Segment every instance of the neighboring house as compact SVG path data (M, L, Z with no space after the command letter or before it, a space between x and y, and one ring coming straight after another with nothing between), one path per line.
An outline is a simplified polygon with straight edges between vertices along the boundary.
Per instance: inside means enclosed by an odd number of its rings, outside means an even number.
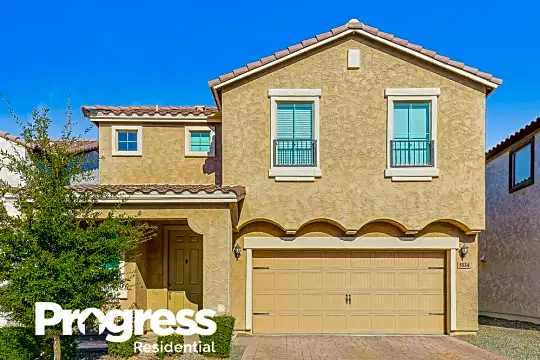
M100 187L127 200L122 210L158 226L156 237L140 245L136 257L129 257L126 269L130 289L121 306L148 309L210 308L236 316L236 329L261 333L375 333L436 334L478 331L477 234L485 229L484 184L485 98L503 82L491 75L353 20L346 24L228 73L209 83L217 106L84 106L81 111L99 127L100 163ZM82 193L98 187L80 185L72 188ZM106 198L97 208L107 209L114 199Z
M479 307L481 314L501 318L523 320L540 324L540 188L538 184L539 174L540 144L538 134L540 130L540 118L538 118L488 151L486 158L486 229L480 236Z
M84 169L88 176L84 176L84 181L81 179L72 183L77 184L81 182L88 183L97 183L99 175L98 170L98 142L94 140L79 140L74 145L77 151L87 154L89 160ZM18 154L18 156L25 158L28 151L31 151L31 147L21 138L15 135L0 130L0 149L12 154ZM11 172L6 168L2 166L2 159L0 154L0 180L8 181L8 184L15 187L23 185L19 175ZM0 197L0 200L3 204L8 214L12 216L18 216L19 213L15 207L16 196L10 194L6 194ZM8 321L5 317L0 314L0 327L6 325Z

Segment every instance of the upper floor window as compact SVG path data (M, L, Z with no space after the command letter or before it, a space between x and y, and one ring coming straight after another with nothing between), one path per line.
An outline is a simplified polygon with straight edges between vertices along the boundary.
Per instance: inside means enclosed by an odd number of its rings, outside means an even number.
M278 181L314 181L316 177L321 177L321 172L319 158L319 100L322 93L320 89L270 89L269 94L271 101L271 166L269 176L274 178Z
M112 126L112 138L113 142L112 147L112 155L119 156L138 156L142 155L142 126Z
M316 162L316 143L313 137L313 103L289 103L286 102L277 104L277 136L274 140L274 166L315 166Z
M185 131L185 156L200 157L211 157L215 156L215 131L214 127L204 126L186 126Z
M437 105L440 88L411 88L403 89L386 89L385 94L388 98L387 151L387 166L385 170L385 177L391 177L393 181L429 181L434 177L438 176L436 144L437 116Z
M394 135L391 141L391 153L392 151L391 166L394 167L433 166L432 143L430 135L430 103L426 103L394 102Z
M534 136L528 142L517 149L509 153L510 161L510 171L509 188L510 192L518 190L534 183Z

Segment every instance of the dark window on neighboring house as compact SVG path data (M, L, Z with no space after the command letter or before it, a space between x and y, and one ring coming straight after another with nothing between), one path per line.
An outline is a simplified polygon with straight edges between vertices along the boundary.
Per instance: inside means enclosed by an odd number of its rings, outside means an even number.
M534 183L534 136L528 142L517 149L510 152L509 155L510 159L509 184L509 191L512 192L521 189Z

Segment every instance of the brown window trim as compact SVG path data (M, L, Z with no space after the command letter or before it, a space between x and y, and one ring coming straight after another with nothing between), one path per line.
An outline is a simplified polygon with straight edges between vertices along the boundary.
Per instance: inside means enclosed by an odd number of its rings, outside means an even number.
M514 192L534 184L534 165L535 161L534 150L534 141L535 137L533 135L527 142L522 144L520 147L513 150L509 152L509 193ZM531 175L530 179L515 186L513 186L514 168L513 154L527 146L530 146L531 152L530 171Z

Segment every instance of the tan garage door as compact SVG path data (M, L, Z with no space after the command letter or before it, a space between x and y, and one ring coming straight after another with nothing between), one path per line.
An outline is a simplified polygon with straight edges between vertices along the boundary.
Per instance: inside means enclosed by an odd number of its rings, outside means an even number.
M387 334L443 334L445 327L445 280L444 271L445 251L414 252L407 251L262 251L253 251L253 333L364 333Z

